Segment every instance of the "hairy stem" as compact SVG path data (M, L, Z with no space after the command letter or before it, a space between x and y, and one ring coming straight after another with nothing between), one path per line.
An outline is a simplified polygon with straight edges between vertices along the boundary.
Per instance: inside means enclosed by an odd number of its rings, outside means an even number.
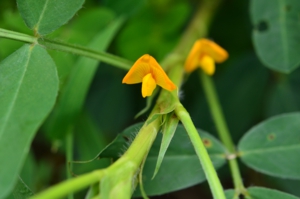
M228 160L234 183L235 190L239 193L241 193L245 192L245 188L243 184L242 178L240 172L236 158L236 150L227 126L224 116L215 88L214 84L211 78L203 72L201 70L200 74L202 83L208 103L209 103L210 110L217 128L219 136L221 140L222 141L229 152Z
M31 199L51 199L64 197L70 193L83 189L94 183L99 182L104 175L105 174L104 170L98 170L91 172L68 180L53 186L49 188L42 192L38 193L31 197Z
M175 110L176 114L179 118L183 124L188 134L196 152L201 164L211 189L214 198L217 199L225 199L225 194L219 179L208 154L206 149L198 133L198 132L193 123L188 112L186 110L182 105L178 105Z
M6 38L33 44L38 44L48 49L56 50L74 54L83 56L98 60L117 67L124 70L129 70L132 64L132 62L109 53L96 51L94 50L77 45L71 44L65 42L47 39L48 38L39 38L21 33L3 29L0 28L0 37Z

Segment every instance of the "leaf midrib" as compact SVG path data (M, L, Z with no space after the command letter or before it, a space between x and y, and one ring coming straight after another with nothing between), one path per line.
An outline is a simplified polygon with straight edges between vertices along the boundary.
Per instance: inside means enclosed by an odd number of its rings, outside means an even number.
M38 29L44 15L46 8L48 4L49 0L46 0L45 4L44 5L40 16L36 25L34 29L36 29L36 32L38 32Z
M19 96L19 90L20 92L21 85L24 79L28 67L31 54L31 49L28 50L28 56L27 54L28 59L26 60L25 67L24 71L21 77L17 88L9 107L6 116L3 121L4 121L2 127L0 131L0 138L3 134L3 132L7 125L7 122L11 115L12 111L17 99L18 94Z
M198 157L195 153L194 155L168 155L164 157L164 159L167 158L175 159L180 158L191 158L195 157L195 159L198 159ZM214 157L218 158L225 159L225 154L219 153L221 154L214 154L210 155L209 153L209 157ZM146 159L148 159L152 158L157 159L157 156L150 156Z
M270 152L281 151L297 149L299 148L300 150L300 144L297 144L288 146L273 147L262 149L256 149L247 151L247 150L245 151L241 150L240 152L241 156L245 155L246 153L246 155L258 153L266 153Z
M288 54L289 56L289 50L286 37L287 39L286 25L286 16L283 9L284 5L283 1L286 1L284 0L278 0L279 2L279 24L281 24L280 26L281 38L283 50L283 56L284 62L286 65L287 67L289 64L289 59Z

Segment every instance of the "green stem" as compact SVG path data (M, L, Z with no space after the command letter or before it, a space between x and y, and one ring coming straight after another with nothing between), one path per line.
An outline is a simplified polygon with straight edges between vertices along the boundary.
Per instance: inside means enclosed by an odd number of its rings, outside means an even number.
M45 38L36 38L36 37L8 30L2 29L0 27L0 37L11 39L28 43L37 44L41 45L48 49L56 50L74 54L83 56L98 60L125 70L129 70L132 64L131 62L127 60L111 54L104 52L95 51L84 47L67 43L60 41L52 40Z
M210 76L206 75L204 72L200 71L200 75L201 77L202 83L208 103L209 103L210 110L217 128L219 136L221 140L222 141L229 152L230 153L228 157L230 169L233 177L234 185L235 188L238 193L244 193L246 189L245 190L240 172L236 158L236 150L229 132L220 103L219 102L217 94L215 88L214 84Z
M36 194L29 199L50 199L59 198L63 197L68 194L82 189L87 187L91 184L98 182L99 182L104 175L105 174L105 170L98 170L73 178L58 184L51 187L42 192Z
M26 34L21 33L8 30L4 29L1 29L0 27L0 37L7 38L7 39L11 39L24 42L29 43L37 43L37 38L34 37Z
M176 114L179 118L183 124L188 134L196 152L201 164L211 189L214 199L225 199L225 194L216 172L211 161L206 149L199 135L197 130L194 125L191 119L189 114L184 107L181 104L177 106L175 110Z
M46 38L39 38L38 41L39 44L46 47L48 49L56 50L66 52L83 56L98 60L117 67L121 69L128 70L131 68L132 64L133 63L123 58L119 57L115 55L104 52L95 51L91 49L80 46L67 43L60 41L51 40Z
M67 179L71 179L72 177L71 173L72 169L73 152L73 128L71 127L70 126L66 135L66 165ZM68 196L68 199L73 199L73 193L70 192Z

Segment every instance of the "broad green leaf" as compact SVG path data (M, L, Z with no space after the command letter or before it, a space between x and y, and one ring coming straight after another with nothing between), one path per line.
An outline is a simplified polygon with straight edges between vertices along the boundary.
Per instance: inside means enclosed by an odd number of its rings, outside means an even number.
M172 113L167 115L167 120L164 125L162 131L163 135L161 144L160 148L156 165L154 173L152 178L154 178L159 170L160 167L166 152L173 137L177 127L179 120L176 116L175 113Z
M273 117L259 124L248 131L238 144L238 148L241 159L246 165L256 170L269 175L285 178L294 179L300 179L300 169L299 171L300 160L299 156L300 152L300 136L299 132L300 126L300 113L296 113L284 114Z
M48 135L52 138L62 138L65 134L68 128L78 117L80 113L86 96L90 85L98 66L99 62L96 60L90 58L80 57L79 59L73 68L66 83L66 84L62 90L55 108L49 120L48 127ZM120 17L112 23L105 29L98 34L91 42L89 45L90 48L102 51L106 49L121 25L123 21Z
M28 45L26 44L8 57L0 63L0 152L1 165L0 176L0 198L6 196L13 187L29 149L32 140L38 128L44 120L52 108L56 99L58 87L58 79L55 64L44 48L37 46Z
M273 189L269 189L261 187L250 187L248 190L249 194L251 199L299 199L299 198L294 196L287 193L281 192Z
M15 199L26 199L33 195L34 195L32 191L30 189L23 181L20 177L19 178L15 187L13 191L13 195Z
M255 27L253 31L253 40L256 51L263 63L268 67L274 70L286 73L288 73L300 66L300 58L298 53L300 50L300 27L299 18L300 0L252 0L251 5L251 14L252 22Z
M84 0L38 0L39 1L33 0L17 0L18 9L26 24L29 28L34 30L37 34L44 35L50 33L69 21L82 6L84 2Z
M197 156L186 132L182 125L178 125L174 136L169 146L157 175L152 180L152 178L160 148L162 137L161 133L158 135L148 155L143 171L143 183L146 194L150 196L154 195L158 195L181 189L191 186L204 181L205 179L205 175ZM209 134L199 129L198 131L204 143L216 170L226 163L225 154L225 149L218 140ZM133 126L132 127L132 131L142 125L138 124ZM139 190L136 190L134 196L140 196Z
M248 193L249 194L243 197L246 199L299 199L298 197L291 195L287 193L281 192L273 189L269 189L261 187L249 187L251 188L247 188ZM228 190L226 190L225 193L227 199L239 199L239 195L235 195L235 191L232 189Z

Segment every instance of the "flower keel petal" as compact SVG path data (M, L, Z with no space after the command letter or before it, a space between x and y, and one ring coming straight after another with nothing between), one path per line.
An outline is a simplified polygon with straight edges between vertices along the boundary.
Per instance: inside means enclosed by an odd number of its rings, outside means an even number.
M213 58L207 55L204 55L200 60L200 66L204 71L206 73L209 75L213 75L215 71L215 64Z
M153 78L151 73L150 73L145 76L144 77L142 81L142 95L144 98L148 96L151 96L153 92L156 87L156 82L154 78Z

